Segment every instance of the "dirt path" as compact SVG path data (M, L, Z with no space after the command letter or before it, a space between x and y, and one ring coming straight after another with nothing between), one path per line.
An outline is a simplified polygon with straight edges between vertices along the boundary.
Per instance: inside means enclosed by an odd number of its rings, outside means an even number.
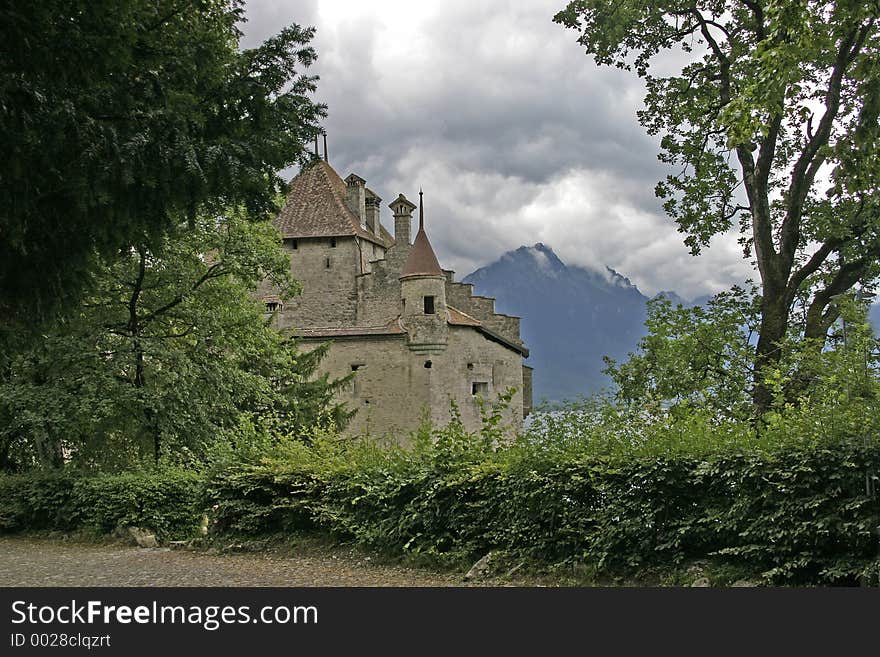
M209 554L202 551L170 550L166 548L146 549L116 545L94 544L29 537L0 537L0 586L464 586L461 574L440 573L395 565L374 564L372 558L343 547L327 548L320 551L294 549L291 553Z

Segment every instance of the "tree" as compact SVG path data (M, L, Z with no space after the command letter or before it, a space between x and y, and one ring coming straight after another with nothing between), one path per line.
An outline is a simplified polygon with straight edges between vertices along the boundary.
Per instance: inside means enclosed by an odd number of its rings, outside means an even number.
M619 364L608 358L606 372L615 383L617 399L627 405L633 404L652 412L686 413L696 407L708 410L719 419L744 420L750 416L749 387L752 376L752 338L757 325L757 309L754 303L754 294L735 287L732 291L716 295L703 307L673 306L669 300L661 296L648 302L647 335L640 342L638 351L625 362Z
M239 51L242 0L43 0L0 3L0 173L0 317L30 325L78 302L104 259L147 239L155 241L179 226L180 220L234 206L244 207L253 219L265 219L275 210L274 199L281 186L277 171L308 158L304 145L313 140L325 108L309 99L317 79L300 73L316 59L309 42L315 30L291 25L255 49Z
M125 466L148 460L200 460L218 442L234 440L242 420L266 430L300 435L321 418L340 427L349 415L331 400L341 381L313 376L327 346L302 354L294 342L272 328L253 292L265 277L288 297L299 288L290 278L288 258L280 248L280 236L270 222L253 222L237 211L219 217L198 216L192 226L183 225L157 242L141 241L103 266L81 308L47 334L39 347L16 355L8 378L0 387L0 466L59 465L65 456L87 466Z
M752 399L756 416L769 409L774 394L767 378L778 367L793 327L801 340L820 352L841 312L835 300L859 286L871 288L880 272L880 200L877 195L880 94L880 4L875 0L675 0L645 3L639 0L574 0L554 20L581 33L578 40L597 63L633 69L646 80L647 96L638 120L652 135L661 135L660 159L677 170L655 189L694 254L738 222L745 257L753 258L760 277L760 320L754 357ZM689 62L675 75L663 77L648 74L659 55L674 63L683 51ZM793 377L791 386L802 385L810 376Z

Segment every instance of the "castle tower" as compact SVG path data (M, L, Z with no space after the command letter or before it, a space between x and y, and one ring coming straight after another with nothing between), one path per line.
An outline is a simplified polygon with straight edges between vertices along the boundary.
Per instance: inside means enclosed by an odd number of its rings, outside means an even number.
M394 218L395 232L394 238L396 246L403 247L408 247L411 242L411 230L412 212L416 206L409 201L403 194L400 194L389 206L392 210Z
M347 196L346 203L351 211L359 220L362 227L366 227L366 202L365 180L352 172L345 180L347 191Z
M401 317L409 336L409 348L414 351L436 353L445 349L448 341L447 312L445 286L445 277L425 231L424 224L423 194L419 191L419 229L400 275L402 306Z

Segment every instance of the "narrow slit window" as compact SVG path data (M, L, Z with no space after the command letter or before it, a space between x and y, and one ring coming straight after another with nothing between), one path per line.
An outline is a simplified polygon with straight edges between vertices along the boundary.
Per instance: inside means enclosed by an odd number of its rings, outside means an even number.
M336 248L337 246L337 240L335 237L331 237L330 240L330 247L332 248Z
M331 259L328 257L326 257L325 262L325 267L326 269L330 269L331 267Z
M479 395L485 397L488 395L488 382L472 382L472 395L475 396Z
M298 248L298 240L294 239L292 240L291 241L291 246L293 250L297 250Z
M435 296L424 296L424 314L435 314Z

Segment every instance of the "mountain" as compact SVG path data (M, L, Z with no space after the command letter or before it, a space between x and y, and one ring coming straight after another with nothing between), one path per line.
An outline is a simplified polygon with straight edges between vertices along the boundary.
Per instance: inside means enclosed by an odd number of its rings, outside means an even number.
M870 307L869 314L869 319L874 328L875 333L880 336L880 304L875 304Z
M606 355L619 361L635 350L639 340L645 333L646 297L625 277L609 268L603 273L564 264L549 247L540 243L530 247L521 247L505 254L498 260L466 276L462 281L474 285L476 294L495 297L497 311L522 317L521 334L531 354L527 363L534 368L534 398L537 403L543 398L556 401L598 391L610 385L610 379L600 371L605 367L602 357ZM684 301L677 295L667 292L666 296L675 303Z

